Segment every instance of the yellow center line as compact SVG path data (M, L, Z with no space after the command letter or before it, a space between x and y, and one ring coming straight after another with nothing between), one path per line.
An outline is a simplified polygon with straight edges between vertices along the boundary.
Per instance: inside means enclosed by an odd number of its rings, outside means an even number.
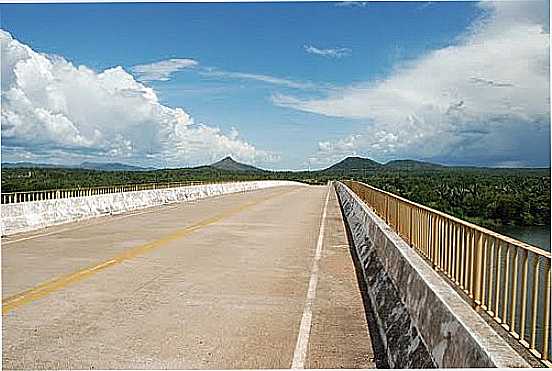
M299 191L298 190L288 190L254 201L246 203L240 206L201 221L193 225L186 227L155 241L129 249L110 259L90 267L49 280L32 288L9 297L3 300L2 305L2 315L6 314L23 305L33 302L50 294L93 275L109 267L126 261L188 235L195 231L211 225L267 200L283 195L292 191Z

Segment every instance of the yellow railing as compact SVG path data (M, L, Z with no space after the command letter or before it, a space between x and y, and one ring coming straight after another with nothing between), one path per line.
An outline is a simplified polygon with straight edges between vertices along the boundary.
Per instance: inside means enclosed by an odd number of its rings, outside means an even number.
M45 190L25 192L1 193L1 203L5 204L56 199L97 195L113 193L160 189L197 185L207 183L221 183L216 181L203 182L199 181L188 181L185 182L151 183L132 184L86 188L59 189L55 190Z
M551 367L549 342L550 338L550 324L551 256L549 252L489 230L360 182L352 181L342 182L353 191L411 246L431 263L434 269L444 274L452 284L460 288L470 299L474 307L486 312L546 366Z

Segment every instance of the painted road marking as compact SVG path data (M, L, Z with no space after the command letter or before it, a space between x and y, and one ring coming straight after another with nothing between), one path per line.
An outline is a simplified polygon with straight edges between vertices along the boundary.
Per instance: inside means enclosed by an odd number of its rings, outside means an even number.
M193 225L180 229L173 233L155 241L129 249L125 251L113 258L96 265L68 274L59 277L41 284L35 287L9 297L2 301L2 314L6 314L23 305L33 302L50 294L93 275L109 267L131 259L147 252L165 245L173 241L184 237L199 229L206 227L238 213L246 209L254 206L270 199L292 192L298 191L298 189L292 189L253 201L201 221Z
M328 203L331 186L330 184L327 192L320 224L319 234L314 258L312 266L310 279L299 332L292 362L292 369L303 369L305 365L312 321L312 308L316 294L316 290L318 281L319 269L319 261L321 257L323 242L325 227L325 223Z

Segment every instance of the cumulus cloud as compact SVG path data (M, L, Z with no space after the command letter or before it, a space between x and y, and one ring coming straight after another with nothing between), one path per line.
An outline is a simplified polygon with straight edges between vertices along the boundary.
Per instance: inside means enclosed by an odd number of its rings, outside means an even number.
M351 54L352 50L348 48L328 48L324 49L315 47L311 45L304 45L304 48L307 53L326 57L335 58L339 58L348 56Z
M154 63L137 65L132 67L131 70L139 81L165 81L169 80L172 74L184 69L196 66L198 62L192 59L170 59L166 60L160 61Z
M325 155L362 153L383 160L396 157L407 157L445 159L450 162L473 161L477 162L532 161L538 157L547 163L549 154L550 113L549 108L550 90L548 9L545 1L510 2L483 2L479 4L484 13L454 45L433 51L420 58L399 64L387 78L334 90L323 98L306 99L283 95L273 95L273 101L277 105L328 116L357 119L365 122L365 129L329 143L319 143L320 156Z
M104 161L114 160L140 163L149 158L149 164L176 166L191 165L208 162L230 155L240 160L254 163L278 160L276 155L259 150L239 137L235 129L228 134L215 127L194 123L193 119L181 108L171 108L160 103L154 90L137 81L120 66L98 73L84 66L76 66L61 57L42 54L17 41L7 32L0 30L2 91L1 121L2 151L10 160L29 159L77 159L92 158ZM168 72L170 68L158 69L158 77Z

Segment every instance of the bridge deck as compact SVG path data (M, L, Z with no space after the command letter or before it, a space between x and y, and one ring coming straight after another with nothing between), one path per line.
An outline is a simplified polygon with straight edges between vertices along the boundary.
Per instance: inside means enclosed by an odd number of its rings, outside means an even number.
M179 204L49 228L32 234L14 236L2 240L3 302L3 367L8 368L285 368L292 366L298 338L309 338L304 367L374 368L372 346L359 290L335 193L330 191L316 292L312 305L312 331L300 331L315 254L327 187L279 187Z

